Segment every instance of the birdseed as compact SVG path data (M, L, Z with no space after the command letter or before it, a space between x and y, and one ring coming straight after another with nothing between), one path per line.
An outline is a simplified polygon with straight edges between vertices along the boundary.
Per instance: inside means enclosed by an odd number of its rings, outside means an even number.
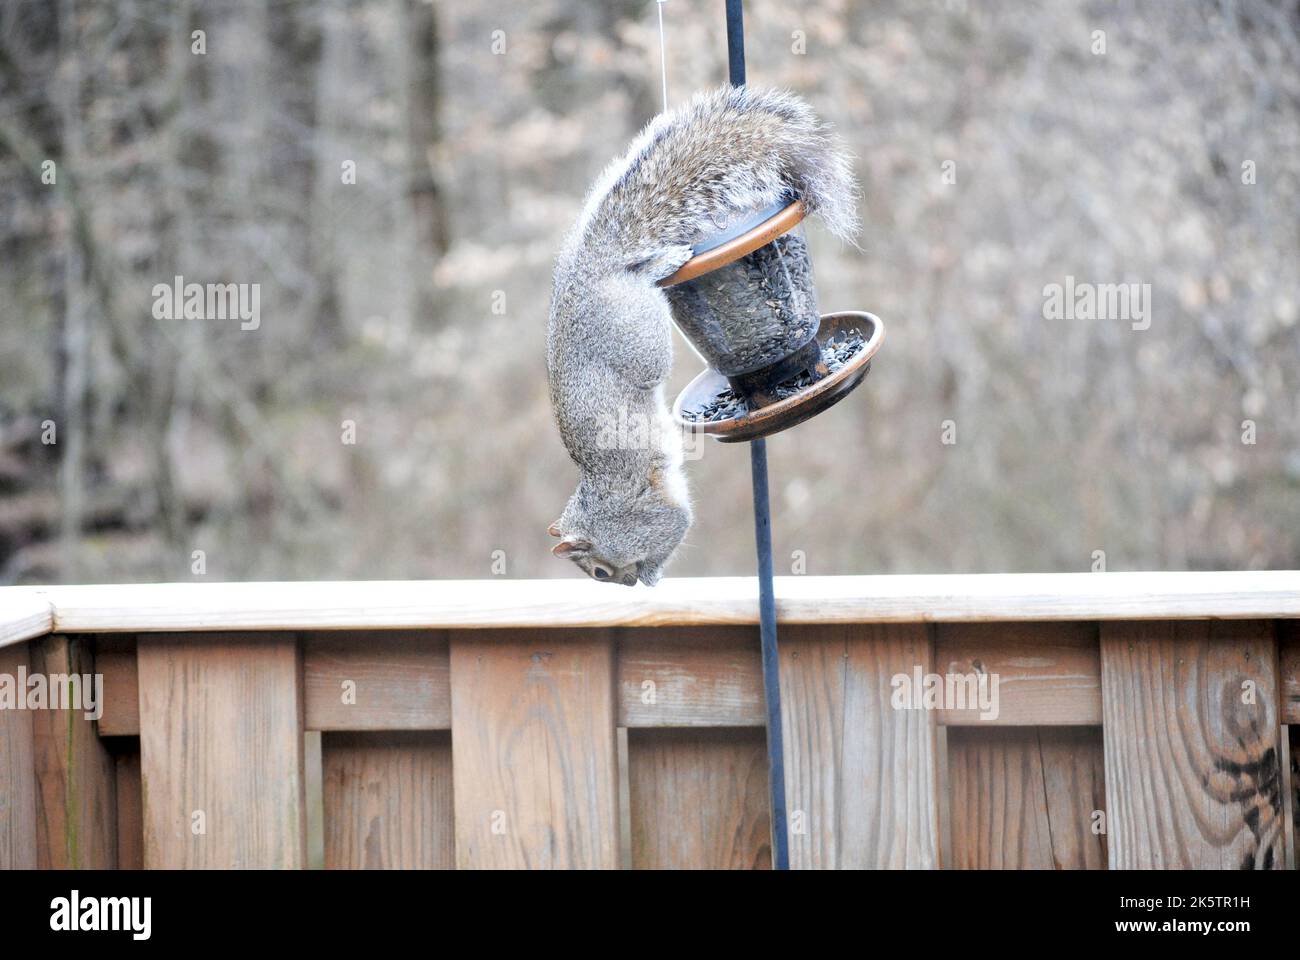
M738 418L750 412L747 402L727 386L706 404L695 409L682 411L682 418L688 422L709 423ZM852 360L865 345L864 336L857 330L852 330L823 345L822 358L828 369L828 375L836 373ZM774 391L778 401L788 399L813 385L817 380L811 372L804 372L779 384Z

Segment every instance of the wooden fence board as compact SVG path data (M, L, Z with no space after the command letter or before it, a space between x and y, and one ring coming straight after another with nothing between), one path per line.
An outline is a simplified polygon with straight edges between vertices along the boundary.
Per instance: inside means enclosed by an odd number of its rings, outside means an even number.
M1182 621L1103 624L1101 638L1105 752L1109 826L1109 862L1116 868L1280 868L1282 864L1282 787L1276 644L1271 621Z
M913 675L914 665L931 672L933 661L930 633L925 624L804 627L782 629L780 656L791 866L799 868L936 868L939 861L935 711L894 709L891 705L891 678L897 674Z
M482 630L451 635L452 723L457 864L461 867L573 867L618 868L616 725L612 635L606 630L571 632L538 630L521 634Z
M1039 729L1039 743L1042 760L1054 864L1059 869L1107 869L1108 859L1105 831L1108 826L1106 810L1104 744L1101 728L1074 728Z
M41 868L71 868L112 869L117 863L114 761L97 735L94 720L85 716L86 710L45 709L33 712L34 763L37 786L37 857ZM31 643L31 672L43 675L52 688L58 677L93 676L95 670L89 640L61 635L53 635Z
M1037 745L1036 729L961 728L948 730L948 767L951 776L954 866L959 869L1052 868L1053 862L1041 758Z
M1290 788L1287 805L1289 811L1288 848L1289 852L1286 867L1292 870L1300 869L1300 725L1292 724L1287 727L1289 752L1288 763L1290 774Z
M51 633L54 628L53 604L36 588L26 587L0 587L0 648L38 638Z
M35 774L33 712L21 709L2 709L0 713L0 869L33 869L37 867L37 786ZM18 672L30 669L29 648L27 642L0 649L0 673L13 678L16 698L24 693L17 686Z
M767 760L764 730L744 729L629 730L629 791L633 868L762 869L771 868L771 850Z
M100 736L139 736L139 703L135 637L130 635L97 637L95 641L95 668L103 675L104 701L103 713L98 722Z
M296 638L286 634L247 636L213 634L175 637L140 637L138 652L142 759L144 790L144 858L148 868L302 868L306 862L300 662ZM200 821L206 832L194 832Z
M990 726L985 728L962 727L948 729L948 765L950 774L954 867L961 869L1099 869L1106 866L1104 820L1094 814L1104 810L1104 768L1100 728L1010 728Z
M758 634L752 628L700 627L696 628L632 629L619 631L618 660L619 726L632 727L763 727L765 716Z
M986 726L990 724L1016 726L1101 725L1100 655L1097 623L1087 622L1039 623L944 624L936 627L935 658L940 673L997 676L998 711L996 718L988 719L977 709L939 711L940 724Z
M1279 648L1279 662L1281 686L1282 718L1280 722L1290 725L1300 725L1300 620L1280 620L1275 623Z
M305 729L303 739L304 744L303 759L307 857L306 868L310 870L325 869L324 800L322 731Z
M452 869L455 865L451 738L447 732L409 733L327 733L322 736L325 858L326 869Z
M328 731L406 730L446 730L450 728L450 692L448 643L446 631L376 631L360 633L316 634L303 639L305 714L306 729Z
M397 628L596 628L758 624L757 586L753 577L671 578L651 590L614 591L587 578L535 580L302 582L75 585L42 587L37 601L53 606L53 619L64 632L132 632L212 630L319 630ZM781 624L826 624L946 622L1300 617L1300 571L1238 571L839 576L779 576L774 579L777 610ZM30 588L0 587L0 610L10 601L33 602ZM41 630L39 605L27 629Z
M114 755L117 813L118 869L139 870L144 868L142 774L138 743L134 743L133 748Z

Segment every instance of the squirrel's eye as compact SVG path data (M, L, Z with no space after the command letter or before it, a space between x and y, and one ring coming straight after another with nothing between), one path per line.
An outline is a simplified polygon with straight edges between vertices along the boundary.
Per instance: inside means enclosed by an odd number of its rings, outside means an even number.
M596 579L601 580L606 580L611 577L611 573L603 567L595 566L593 569L593 573Z

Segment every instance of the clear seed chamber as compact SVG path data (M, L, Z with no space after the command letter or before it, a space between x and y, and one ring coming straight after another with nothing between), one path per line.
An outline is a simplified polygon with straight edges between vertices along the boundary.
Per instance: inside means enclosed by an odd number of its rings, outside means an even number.
M725 377L739 377L777 364L814 342L819 326L819 315L808 250L801 225L771 242L710 272L665 289L675 322L711 366Z

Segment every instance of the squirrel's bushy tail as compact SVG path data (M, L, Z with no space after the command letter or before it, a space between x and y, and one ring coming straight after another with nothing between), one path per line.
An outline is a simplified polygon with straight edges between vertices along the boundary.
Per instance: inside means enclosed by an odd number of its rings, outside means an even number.
M625 252L667 244L690 244L716 231L729 216L769 207L791 193L799 196L836 236L851 242L859 229L855 206L857 192L849 157L803 100L787 92L743 86L706 91L652 121L633 142L627 153L608 167L592 189L585 220L587 230L611 240Z

